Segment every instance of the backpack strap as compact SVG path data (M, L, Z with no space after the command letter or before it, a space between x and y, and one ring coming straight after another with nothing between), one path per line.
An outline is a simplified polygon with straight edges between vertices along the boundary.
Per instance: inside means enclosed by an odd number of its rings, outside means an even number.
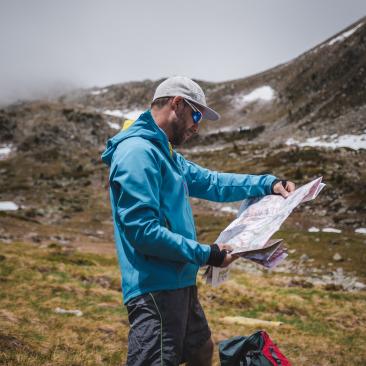
M272 357L275 361L278 366L282 366L282 364L280 360L277 356L276 352L274 351L273 347L269 347L269 351L270 351Z

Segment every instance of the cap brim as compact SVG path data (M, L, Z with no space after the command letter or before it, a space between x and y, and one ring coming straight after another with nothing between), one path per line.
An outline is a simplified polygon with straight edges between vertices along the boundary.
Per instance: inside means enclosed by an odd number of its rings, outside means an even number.
M220 119L221 118L220 114L216 112L216 111L209 107L201 104L196 101L186 97L184 97L194 104L201 107L203 110L203 119L206 120L216 121Z
M221 118L220 114L215 111L212 109L206 106L202 106L204 109L203 115L203 119L214 121L219 120Z

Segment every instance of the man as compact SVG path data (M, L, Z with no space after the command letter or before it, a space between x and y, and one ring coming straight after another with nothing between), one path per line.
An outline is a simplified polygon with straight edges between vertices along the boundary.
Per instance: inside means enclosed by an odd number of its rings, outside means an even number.
M285 196L295 189L293 183L278 180L269 174L262 176L220 173L205 169L187 160L170 146L180 146L198 131L201 119L218 120L220 115L207 106L204 93L198 84L185 77L172 77L161 83L156 90L150 109L146 111L132 124L109 140L102 158L110 167L110 195L114 223L116 247L122 276L122 285L124 302L127 308L130 325L127 365L177 365L182 362L200 366L211 365L213 346L211 335L205 316L197 297L196 277L199 267L207 264L225 267L236 258L230 254L230 247L224 244L204 244L197 242L194 221L188 196L222 202L237 201L245 198L275 193Z

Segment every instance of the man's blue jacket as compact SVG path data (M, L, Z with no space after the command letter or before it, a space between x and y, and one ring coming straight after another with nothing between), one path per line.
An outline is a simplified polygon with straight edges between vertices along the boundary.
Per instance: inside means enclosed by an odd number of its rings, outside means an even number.
M151 114L151 110L147 110L127 129L120 132L107 142L107 147L102 156L103 161L110 166L110 194L114 226L115 240L122 277L122 285L124 304L137 295L158 290L176 289L194 285L199 266L205 265L210 255L210 245L197 243L194 220L189 200L189 196L213 201L224 202L237 201L249 197L271 194L271 185L276 177L269 175L253 175L220 173L203 168L185 158L171 149L166 134L158 127Z

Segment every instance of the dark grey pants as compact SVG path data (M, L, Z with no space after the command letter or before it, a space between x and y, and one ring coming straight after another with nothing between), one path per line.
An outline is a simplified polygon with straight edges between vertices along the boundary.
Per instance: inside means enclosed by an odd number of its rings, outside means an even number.
M132 299L126 304L130 326L128 341L128 349L127 366L134 366L145 365L153 366L157 365L174 366L187 361L194 352L204 344L210 338L211 334L206 318L197 296L197 286L189 287L175 290L161 291L144 294Z

